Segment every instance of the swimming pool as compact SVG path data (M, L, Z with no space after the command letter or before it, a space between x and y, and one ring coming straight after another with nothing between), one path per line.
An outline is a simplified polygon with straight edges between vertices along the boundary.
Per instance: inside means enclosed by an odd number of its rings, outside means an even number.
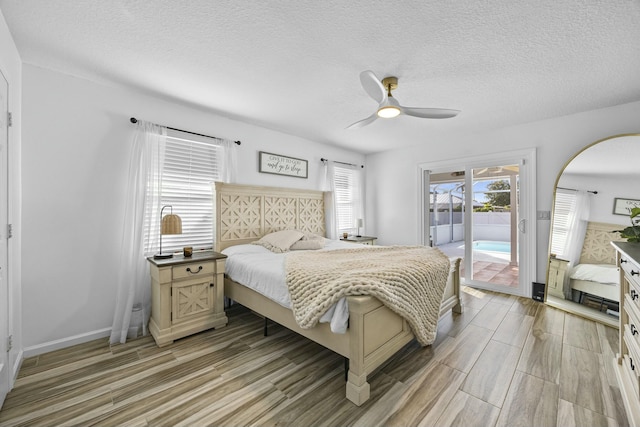
M488 241L473 241L473 250L491 252L511 253L510 242Z

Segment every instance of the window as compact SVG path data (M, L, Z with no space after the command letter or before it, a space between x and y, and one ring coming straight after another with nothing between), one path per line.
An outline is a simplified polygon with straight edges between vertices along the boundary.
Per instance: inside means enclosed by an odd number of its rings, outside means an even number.
M362 217L362 188L360 174L359 170L352 168L347 168L335 165L334 168L333 185L335 196L336 225L339 233L352 231L356 229L356 220Z
M212 183L221 179L222 162L224 158L223 146L215 144L213 140L176 132L171 132L167 136L161 180L160 195L160 206L172 206L173 213L179 215L182 220L182 235L162 235L162 252L173 252L181 250L185 246L191 246L195 248L211 248L214 240L213 187ZM165 209L163 215L170 213L169 209Z

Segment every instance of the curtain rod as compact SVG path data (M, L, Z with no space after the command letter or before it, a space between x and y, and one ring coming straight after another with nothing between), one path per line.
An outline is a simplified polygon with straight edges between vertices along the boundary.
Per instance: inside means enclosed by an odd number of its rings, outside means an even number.
M570 188L558 187L557 188L557 189L561 189L571 191L578 191L580 190ZM586 190L586 192L594 194L598 194L598 191L596 191Z
M176 128L165 126L168 129L172 130L186 133L209 138L220 140L222 138L215 137L208 135L198 133ZM138 121L135 117L131 117L130 120L131 123L137 123ZM237 145L241 145L241 141L237 140L238 141L234 141Z
M355 167L359 166L362 168L364 168L364 165L360 165L344 162L336 161L332 161L335 163L337 163L351 166L355 166ZM325 158L320 158L321 162L327 162L330 160Z

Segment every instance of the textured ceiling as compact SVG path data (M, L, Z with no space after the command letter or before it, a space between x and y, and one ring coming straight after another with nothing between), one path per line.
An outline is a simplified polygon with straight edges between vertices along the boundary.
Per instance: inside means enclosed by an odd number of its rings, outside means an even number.
M640 0L626 0L376 1L330 1L153 0L0 0L0 7L24 62L101 82L136 87L150 93L211 110L219 114L313 140L367 153L413 145L428 144L453 132L473 132L528 122L640 100ZM401 116L395 119L381 120L358 130L345 130L348 125L372 114L377 105L360 87L359 72L369 69L381 77L397 75L400 84L394 95L404 106L452 108L463 111L455 119L435 120Z

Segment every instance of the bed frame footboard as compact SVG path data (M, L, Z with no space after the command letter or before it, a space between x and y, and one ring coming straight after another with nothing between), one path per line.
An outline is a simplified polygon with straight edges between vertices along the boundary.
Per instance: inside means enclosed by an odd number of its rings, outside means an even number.
M367 380L368 376L414 338L408 322L381 303L378 299L370 296L356 296L348 297L349 315L349 328L345 334L338 334L331 332L329 325L324 323L318 324L312 329L303 329L298 326L292 311L274 302L254 291L225 277L225 296L237 302L259 314L280 324L308 338L341 355L349 360L349 370L347 376L346 397L355 404L359 406L370 398L370 386ZM452 260L452 267L441 306L440 317L450 310L461 313L459 271L460 259Z

